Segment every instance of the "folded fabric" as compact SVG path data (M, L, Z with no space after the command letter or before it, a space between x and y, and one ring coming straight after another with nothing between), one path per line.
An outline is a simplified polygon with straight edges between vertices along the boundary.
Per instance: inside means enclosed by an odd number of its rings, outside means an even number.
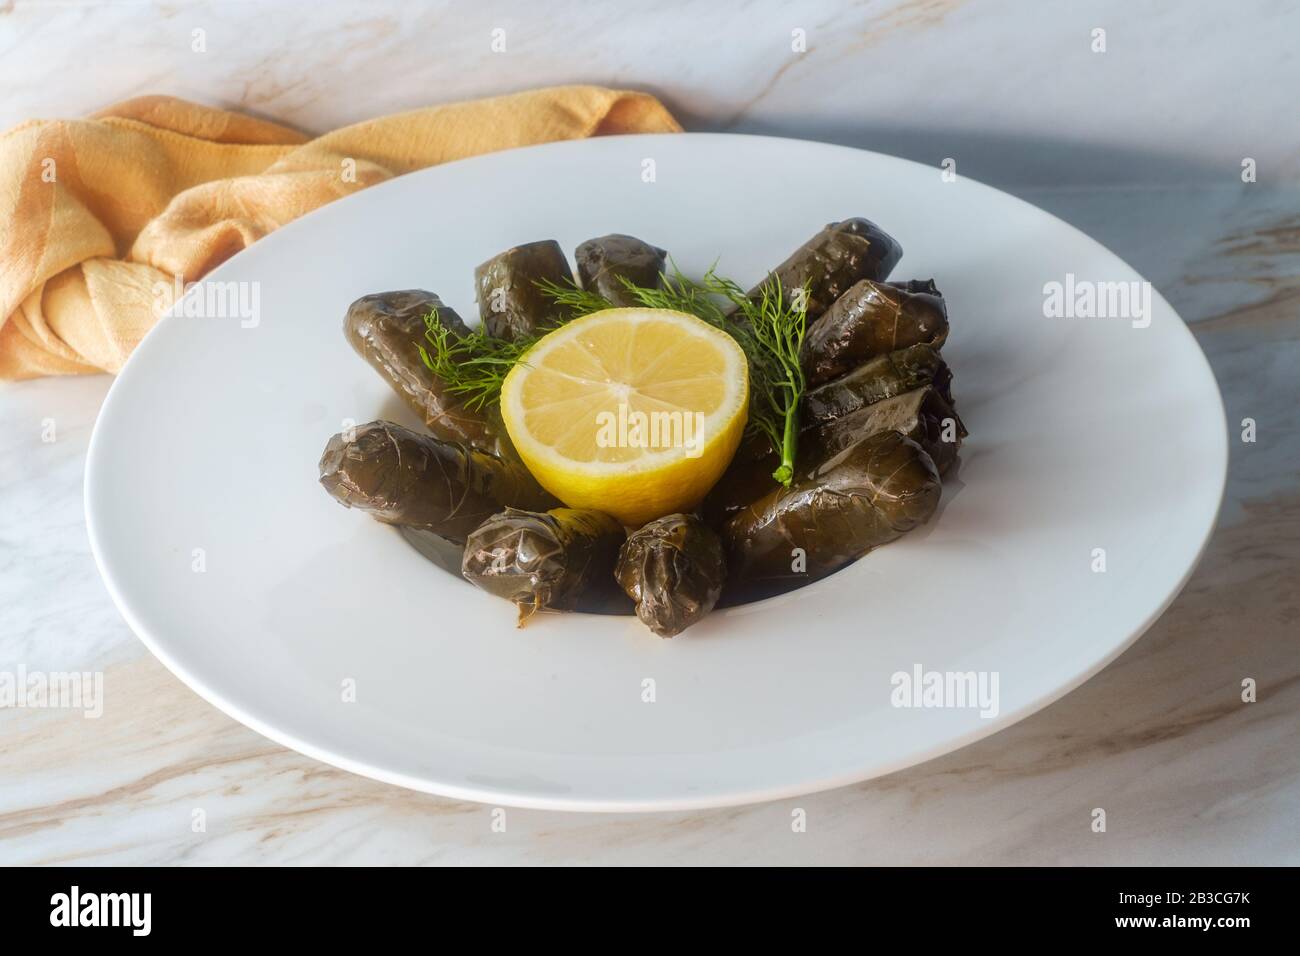
M167 306L177 276L190 283L275 228L342 195L419 168L500 149L603 134L680 131L680 127L660 102L647 94L572 85L428 108L362 122L312 139L281 125L168 97L143 97L120 103L82 121L30 121L0 135L0 337L0 379L20 379L52 374L115 372Z

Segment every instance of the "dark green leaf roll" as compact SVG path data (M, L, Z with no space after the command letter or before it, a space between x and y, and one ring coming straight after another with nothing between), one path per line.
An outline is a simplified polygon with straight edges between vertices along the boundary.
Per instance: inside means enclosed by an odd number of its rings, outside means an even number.
M807 455L810 460L825 460L867 437L883 431L895 431L917 442L929 454L940 474L945 474L957 458L961 440L967 435L964 425L951 407L933 387L924 387L901 394L862 408L846 416L831 420L801 436L801 455Z
M726 577L726 563L720 539L702 520L692 515L674 514L650 522L630 535L621 548L615 575L624 592L634 601L637 615L650 630L662 637L672 637L698 621L710 612L720 596Z
M833 419L849 415L864 407L921 387L930 386L952 405L951 385L952 373L937 350L928 344L918 344L910 347L874 357L841 376L809 390L804 397L801 413L801 425L805 428L817 427Z
M520 245L510 249L479 265L475 271L475 283L480 315L484 328L489 335L512 341L535 335L552 320L562 317L562 310L538 286L539 282L546 281L570 286L574 280L568 262L560 246L553 239Z
M497 451L502 429L495 427L487 416L465 408L461 397L453 394L421 358L420 347L426 344L426 316L436 311L436 322L458 337L469 332L459 314L442 303L436 294L423 290L398 290L364 296L352 303L347 312L344 324L346 337L358 354L370 364L438 438L468 443L490 451Z
M789 489L778 488L730 518L721 534L729 561L729 587L739 592L776 585L802 583L826 576L878 546L889 542L930 519L939 504L942 487L934 462L919 444L892 430L869 437L795 478Z
M627 235L613 234L585 241L576 248L576 259L579 279L584 290L596 292L616 307L632 307L641 304L627 290L623 283L624 279L639 287L653 289L660 288L667 255L664 250Z
M463 542L482 522L504 507L547 508L556 502L521 465L461 443L445 441L378 420L330 438L319 464L320 483L335 499L346 506L366 512L379 521L428 531L453 541Z
M610 516L591 510L559 508L539 512L509 508L485 520L468 538L462 565L463 577L483 590L512 601L518 608L520 626L538 609L572 610L590 592L614 589L613 568L625 536L622 526Z
M787 304L801 287L807 286L806 315L809 323L818 318L855 283L861 280L884 280L902 256L902 248L894 239L873 223L863 218L830 223L797 249L747 295L754 301L760 302L764 286L778 279Z
M895 284L864 280L854 285L808 328L801 357L811 385L817 385L843 375L871 358L918 344L927 344L939 349L946 340L949 328L945 301L931 282Z

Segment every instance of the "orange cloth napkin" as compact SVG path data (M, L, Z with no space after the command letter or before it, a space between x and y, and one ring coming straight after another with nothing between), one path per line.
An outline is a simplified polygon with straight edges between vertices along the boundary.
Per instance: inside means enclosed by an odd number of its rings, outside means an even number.
M189 283L278 226L347 193L419 168L500 149L603 134L681 131L664 106L648 94L572 85L436 107L366 121L311 139L283 126L167 97L144 97L123 102L82 121L28 121L0 137L0 380L117 370L156 319L159 288L171 286L177 274Z

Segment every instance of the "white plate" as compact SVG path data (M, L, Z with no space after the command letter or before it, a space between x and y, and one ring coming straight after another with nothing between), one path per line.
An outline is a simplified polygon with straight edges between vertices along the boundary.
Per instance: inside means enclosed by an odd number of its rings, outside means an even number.
M112 388L96 426L87 467L86 510L92 545L110 593L137 634L174 673L220 709L278 742L345 769L411 788L491 803L582 810L678 809L765 800L841 785L908 766L972 742L1041 708L1094 674L1143 633L1184 584L1212 528L1224 484L1227 441L1222 403L1207 363L1178 315L1155 293L1149 328L1121 318L1045 318L1043 286L1053 280L1140 281L1140 276L1096 242L1037 208L967 179L943 183L939 170L881 155L814 143L724 134L601 138L504 152L411 174L327 206L266 238L213 273L208 282L258 283L260 322L248 328L240 317L167 318L144 340ZM956 400L971 434L936 521L831 578L778 599L714 614L677 640L658 640L631 618L551 614L519 632L511 607L428 564L396 532L332 501L316 484L319 453L346 419L407 418L378 376L349 349L340 329L346 305L364 293L415 286L435 290L466 316L474 315L472 267L509 245L553 236L568 250L590 236L625 231L670 249L683 269L698 272L718 257L720 271L748 284L828 221L856 214L880 222L906 250L894 278L935 277L947 297L953 329L944 353L954 370ZM892 706L892 674L923 670L998 673L999 712L988 719L972 708L906 709ZM1094 549L1105 549L1106 572L1094 572ZM346 681L356 682L356 702L342 701Z

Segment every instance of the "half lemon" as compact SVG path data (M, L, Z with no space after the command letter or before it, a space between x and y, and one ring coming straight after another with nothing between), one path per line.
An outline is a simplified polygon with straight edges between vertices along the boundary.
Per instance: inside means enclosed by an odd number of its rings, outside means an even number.
M601 510L633 528L663 515L692 510L720 477L733 456L745 428L749 394L747 358L733 338L692 315L670 310L620 307L597 312L571 322L542 338L506 376L501 391L501 410L509 435L527 467L543 486L570 507Z

